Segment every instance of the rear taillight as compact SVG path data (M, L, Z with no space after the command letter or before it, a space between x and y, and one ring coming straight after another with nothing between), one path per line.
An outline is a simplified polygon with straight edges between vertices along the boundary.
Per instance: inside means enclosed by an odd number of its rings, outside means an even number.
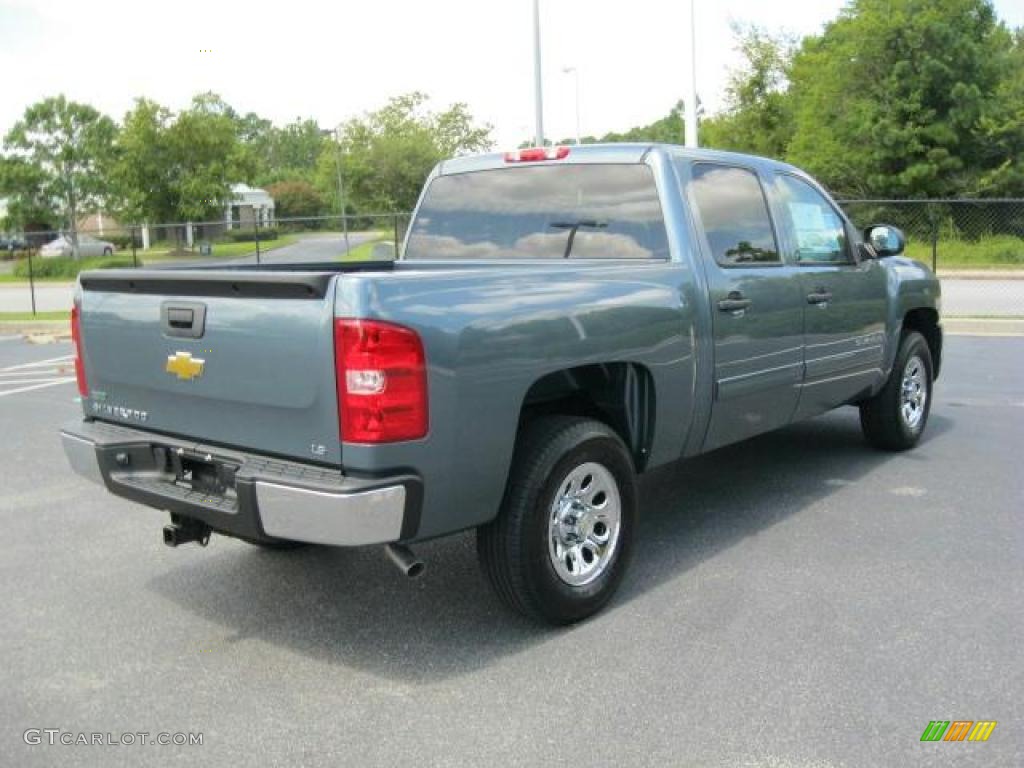
M506 152L504 156L505 162L533 162L549 160L560 160L566 158L570 152L569 146L550 146L548 147L539 147L527 148Z
M88 397L89 391L85 373L84 360L82 346L80 320L80 311L79 307L76 303L71 310L71 335L74 348L74 365L78 390L82 397Z
M423 438L428 430L428 410L425 357L421 340L413 330L386 322L355 319L335 319L335 352L340 433L343 442L382 443Z

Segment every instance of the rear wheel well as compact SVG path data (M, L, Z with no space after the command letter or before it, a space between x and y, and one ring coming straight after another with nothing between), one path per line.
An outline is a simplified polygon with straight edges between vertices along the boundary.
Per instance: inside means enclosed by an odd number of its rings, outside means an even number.
M641 473L646 465L654 432L655 394L653 379L646 367L633 363L615 362L580 366L552 372L535 381L526 394L520 413L518 432L522 432L524 425L539 417L561 414L593 418L606 424L614 430L624 442L631 455L636 471Z
M907 312L903 319L903 331L912 330L919 332L925 339L928 345L933 364L933 378L937 379L940 372L942 348L942 339L939 324L938 312L932 308L917 308Z

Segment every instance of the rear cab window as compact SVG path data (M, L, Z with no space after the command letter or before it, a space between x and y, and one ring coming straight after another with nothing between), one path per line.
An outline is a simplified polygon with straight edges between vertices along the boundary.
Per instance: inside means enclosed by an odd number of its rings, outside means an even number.
M669 259L669 247L661 205L652 169L644 164L568 164L503 168L439 176L428 186L406 244L405 260L514 259Z

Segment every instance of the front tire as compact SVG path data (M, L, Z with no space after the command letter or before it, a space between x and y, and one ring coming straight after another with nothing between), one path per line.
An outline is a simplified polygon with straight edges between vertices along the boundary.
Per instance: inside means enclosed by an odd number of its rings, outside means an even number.
M103 256L106 257L110 257L114 254L111 248L108 247L103 249Z
M481 566L501 599L511 608L535 620L558 625L579 621L599 611L613 595L626 569L631 551L637 504L635 473L629 452L614 430L599 421L575 417L544 417L525 426L517 444L508 485L498 518L478 529L477 546Z
M901 451L914 447L920 439L926 425L932 401L933 365L929 347L923 336L914 330L903 334L892 371L884 387L874 397L860 404L860 418L863 432L870 445L882 450Z

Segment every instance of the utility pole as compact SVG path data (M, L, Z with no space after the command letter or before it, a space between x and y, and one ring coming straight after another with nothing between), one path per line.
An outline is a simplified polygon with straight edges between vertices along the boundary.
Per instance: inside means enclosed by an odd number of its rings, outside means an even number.
M535 142L536 146L544 146L543 107L541 65L541 49L540 26L539 0L533 0L534 44L534 68L535 90Z
M695 12L696 0L689 0L690 10L690 71L686 86L684 99L685 147L695 148L699 146L698 139L698 130L696 74L696 45Z

